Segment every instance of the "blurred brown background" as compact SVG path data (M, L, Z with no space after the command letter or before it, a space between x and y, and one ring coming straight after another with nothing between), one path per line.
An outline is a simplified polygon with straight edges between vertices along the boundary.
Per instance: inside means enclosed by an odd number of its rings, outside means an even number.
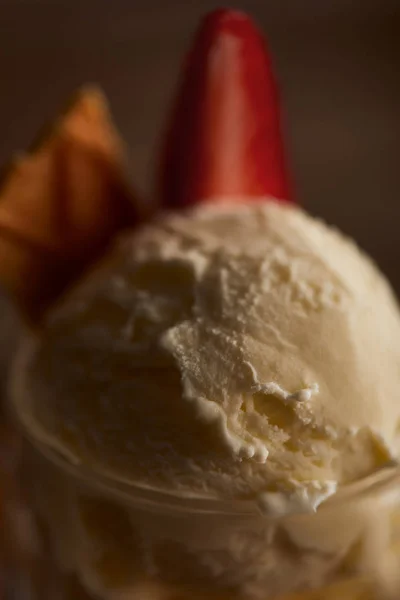
M324 217L355 237L378 261L400 291L398 223L400 219L399 119L400 99L400 0L241 0L229 4L251 12L268 37L274 54L286 113L288 146L300 201L310 210ZM141 189L149 189L155 144L176 77L180 60L200 16L220 4L212 1L187 0L0 0L0 69L2 85L0 99L0 161L13 152L26 146L42 123L52 116L76 86L87 81L101 82L109 96L117 121L131 147L133 179Z

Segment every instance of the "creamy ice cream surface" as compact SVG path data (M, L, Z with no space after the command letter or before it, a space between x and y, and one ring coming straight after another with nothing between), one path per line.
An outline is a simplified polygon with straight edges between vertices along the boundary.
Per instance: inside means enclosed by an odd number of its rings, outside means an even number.
M245 205L201 206L186 213L160 216L159 220L118 240L105 260L58 305L34 340L27 344L22 356L29 368L17 379L19 411L32 434L70 459L115 478L179 495L253 499L269 514L312 509L339 487L371 473L397 456L400 419L400 315L389 284L372 263L350 240L295 207L268 201Z

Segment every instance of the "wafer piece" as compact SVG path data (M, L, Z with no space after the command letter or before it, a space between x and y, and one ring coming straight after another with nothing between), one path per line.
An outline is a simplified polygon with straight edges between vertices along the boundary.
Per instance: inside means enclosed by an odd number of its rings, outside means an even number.
M92 86L80 91L65 112L27 155L20 156L12 163L3 179L0 191L0 280L26 314L38 318L52 301L102 253L110 240L120 228L134 224L139 218L137 205L125 179L125 156L123 144L113 124L103 94Z

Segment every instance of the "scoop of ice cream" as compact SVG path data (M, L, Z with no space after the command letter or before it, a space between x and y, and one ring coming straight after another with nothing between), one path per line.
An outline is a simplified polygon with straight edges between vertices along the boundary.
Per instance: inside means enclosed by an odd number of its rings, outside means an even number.
M16 381L19 410L31 433L71 459L118 479L175 493L257 499L267 511L277 512L314 507L339 487L379 468L396 455L400 413L400 319L397 305L389 285L370 260L350 240L296 208L267 202L256 205L201 207L179 215L165 215L152 224L119 240L105 261L64 299L48 318L39 336L25 350L26 373Z

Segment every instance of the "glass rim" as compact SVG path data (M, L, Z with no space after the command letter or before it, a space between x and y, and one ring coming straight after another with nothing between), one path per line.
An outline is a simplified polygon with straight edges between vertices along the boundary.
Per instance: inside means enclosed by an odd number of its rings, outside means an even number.
M396 461L389 461L374 472L347 484L340 486L337 491L322 502L315 511L270 515L263 513L255 499L240 499L233 497L217 497L174 493L166 490L153 488L137 482L128 482L86 465L81 462L68 459L66 455L34 435L19 407L18 399L27 393L21 373L26 373L25 368L37 343L32 337L29 343L25 342L19 352L10 373L8 390L9 410L11 418L24 439L45 460L89 488L100 490L103 494L115 497L119 501L130 505L134 504L152 510L186 514L221 514L234 517L259 517L276 522L290 518L309 517L339 507L344 503L363 499L397 486L400 495L400 464Z

